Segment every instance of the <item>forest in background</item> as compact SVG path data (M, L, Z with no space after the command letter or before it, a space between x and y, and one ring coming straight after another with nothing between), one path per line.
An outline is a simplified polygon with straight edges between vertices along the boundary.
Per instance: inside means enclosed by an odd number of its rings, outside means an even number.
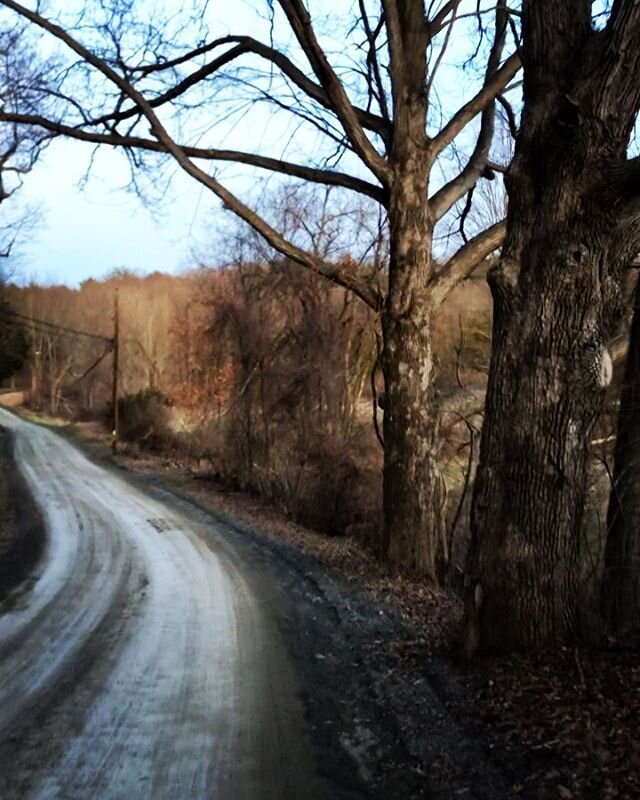
M282 260L262 260L216 268L201 267L176 276L156 272L145 276L120 268L101 280L89 279L77 287L7 283L3 290L4 306L21 317L3 316L0 324L6 389L26 390L28 404L36 411L70 420L97 420L108 430L112 424L112 357L109 344L29 324L31 318L109 339L113 335L115 299L118 294L120 326L119 392L120 434L124 451L135 455L144 450L166 455L216 479L224 487L256 494L294 520L330 536L351 536L373 553L379 554L381 529L384 382L379 363L380 334L375 315L350 292ZM471 490L477 462L491 343L491 301L484 265L455 289L442 305L435 321L436 386L441 416L441 454L447 522L441 578L445 584L459 590L468 549ZM583 597L595 606L606 541L606 509L611 478L616 419L628 333L628 319L612 348L616 368L605 409L593 435L588 500L584 524ZM629 272L627 294L633 293L634 273Z
M27 341L19 369L4 381L4 387L28 391L28 403L40 412L69 419L94 419L111 426L112 358L108 343L30 324L30 318L105 337L113 336L115 297L118 293L120 326L120 434L127 452L145 449L170 455L214 476L226 486L256 493L297 521L332 536L350 536L377 553L381 526L383 382L379 362L379 331L375 315L349 292L280 259L199 269L179 275L155 273L143 277L121 268L102 280L87 280L78 287L6 284L3 297L18 318L4 316L1 325L5 344L19 335ZM441 308L436 323L437 388L442 398L450 541L466 527L457 500L468 481L471 447L476 447L490 347L490 296L482 270L455 290ZM456 568L461 571L464 552L457 552Z

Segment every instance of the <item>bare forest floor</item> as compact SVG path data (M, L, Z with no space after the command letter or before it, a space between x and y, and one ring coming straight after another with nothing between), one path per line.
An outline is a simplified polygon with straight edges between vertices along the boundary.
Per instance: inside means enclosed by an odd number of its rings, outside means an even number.
M273 542L291 546L337 582L364 596L369 604L395 623L385 625L367 644L374 690L387 708L415 764L415 771L428 773L429 797L528 798L539 800L640 798L640 744L636 731L640 713L640 641L608 642L599 648L567 648L532 657L482 659L469 664L457 657L456 641L462 610L458 599L405 576L393 575L354 539L327 537L294 523L253 496L228 490L189 464L151 454L116 456L114 463L197 503L200 507L256 530ZM97 424L81 423L67 431L97 459L111 461L108 438ZM445 727L444 717L454 721L456 728Z

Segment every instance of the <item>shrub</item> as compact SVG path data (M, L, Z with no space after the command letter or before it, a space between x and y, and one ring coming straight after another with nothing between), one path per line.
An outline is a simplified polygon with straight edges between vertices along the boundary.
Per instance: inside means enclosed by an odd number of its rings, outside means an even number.
M158 445L167 439L169 433L167 407L167 399L163 393L155 389L148 388L133 394L127 394L118 400L119 420L119 434L122 439L128 441L137 441L144 440L147 445Z

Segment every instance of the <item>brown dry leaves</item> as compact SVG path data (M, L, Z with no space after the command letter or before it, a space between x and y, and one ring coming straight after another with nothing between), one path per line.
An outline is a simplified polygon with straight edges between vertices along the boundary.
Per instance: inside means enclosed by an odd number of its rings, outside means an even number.
M577 654L569 647L537 657L488 660L466 670L464 682L471 697L478 724L488 730L495 745L505 752L500 758L516 758L520 769L527 772L521 796L545 800L560 799L629 800L640 797L640 742L636 737L637 724L640 719L640 649L633 647L625 649L616 646L606 650L594 650Z

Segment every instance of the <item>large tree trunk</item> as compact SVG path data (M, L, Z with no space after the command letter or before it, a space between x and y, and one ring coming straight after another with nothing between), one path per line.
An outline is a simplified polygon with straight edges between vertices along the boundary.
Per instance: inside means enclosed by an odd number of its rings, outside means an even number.
M431 312L422 294L415 285L410 292L412 298L403 311L389 303L383 318L384 347L383 360L386 386L384 428L384 553L390 564L414 571L436 582L438 549L444 528L444 491L438 465L438 425L432 396L433 364L431 341ZM418 283L414 272L407 276L407 283Z
M525 2L523 21L525 80L523 125L508 178L509 204L506 241L500 261L490 276L494 305L493 347L479 465L472 508L472 542L466 576L466 647L469 653L532 649L573 635L577 628L580 541L590 437L611 373L611 360L605 344L620 308L620 274L629 246L627 231L618 224L625 213L621 202L628 137L639 95L622 66L625 53L590 28L590 4L581 1L561 3Z
M389 200L390 252L389 285L382 321L383 343L382 364L385 377L384 452L384 515L383 554L389 562L437 581L437 552L443 526L443 496L437 449L438 429L432 394L434 367L431 340L432 304L429 293L429 282L432 276L432 241L433 223L427 197L430 160L429 143L425 135L426 119L426 44L428 35L423 3L400 4L397 12L401 21L402 54L397 53L394 75L394 138L390 158L393 174Z
M600 321L609 314L599 285L596 246L578 262L572 257L589 238L589 225L555 231L555 246L546 248L544 235L536 242L530 239L521 269L539 271L527 284L514 285L508 255L504 257L491 277L494 306L493 349L479 464L472 508L472 548L467 572L471 579L467 601L467 649L489 651L535 648L553 640L566 638L576 629L580 534L585 497L590 435L601 408L604 389L609 380L611 361L605 346L607 334ZM554 286L554 275L563 274L562 286Z
M610 631L618 634L640 623L640 416L638 412L640 405L640 282L636 286L634 310L618 420L613 480L607 519L607 538L605 554L605 565L602 583L602 605L603 615Z

